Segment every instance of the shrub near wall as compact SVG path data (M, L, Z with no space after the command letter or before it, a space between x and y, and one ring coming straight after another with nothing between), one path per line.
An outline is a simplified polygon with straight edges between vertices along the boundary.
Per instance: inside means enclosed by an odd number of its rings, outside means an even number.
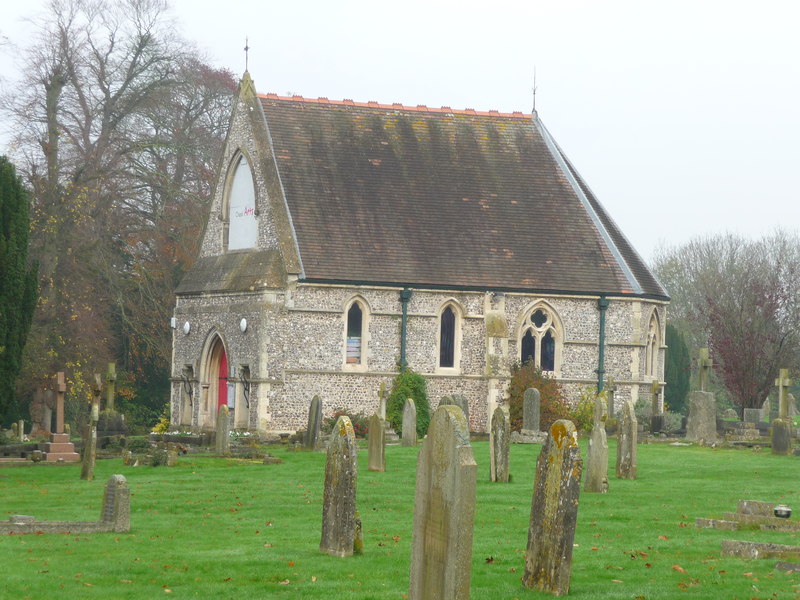
M529 388L537 388L540 393L540 430L547 431L554 421L571 417L560 385L556 379L544 373L530 362L512 367L512 376L508 388L508 398L510 407L511 429L515 431L521 431L522 427L523 412L522 408L525 390Z
M414 400L417 413L417 433L419 440L425 436L430 422L430 407L427 395L425 378L409 369L399 374L393 380L392 387L387 402L387 418L395 432L402 435L403 408L407 397Z

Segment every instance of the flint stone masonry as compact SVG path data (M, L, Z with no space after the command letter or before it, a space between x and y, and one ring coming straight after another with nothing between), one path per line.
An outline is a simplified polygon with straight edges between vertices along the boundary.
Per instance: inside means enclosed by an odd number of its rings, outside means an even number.
M571 421L559 420L552 425L548 439L538 457L523 580L524 587L559 595L566 595L569 591L571 576L573 543L577 520L582 464L575 427Z
M687 424L686 439L690 441L701 442L708 444L716 443L717 439L716 426L716 404L713 393L701 391L692 391L689 396L689 416Z
M344 557L353 555L356 536L356 498L357 476L357 448L355 436L351 421L347 416L340 416L334 426L328 446L323 496L322 533L319 551L333 556Z
M7 522L0 521L0 534L61 533L90 533L113 532L130 532L130 490L127 486L127 482L124 476L118 474L110 477L105 487L100 521L36 521L33 516L19 515L12 515Z
M510 420L508 409L503 406L498 406L493 413L489 447L490 449L490 481L507 483L509 480L510 426Z
M414 511L409 593L408 600L425 600L437 598L443 600L468 600L470 593L470 581L477 468L469 441L469 433L463 411L451 405L437 407L418 457Z

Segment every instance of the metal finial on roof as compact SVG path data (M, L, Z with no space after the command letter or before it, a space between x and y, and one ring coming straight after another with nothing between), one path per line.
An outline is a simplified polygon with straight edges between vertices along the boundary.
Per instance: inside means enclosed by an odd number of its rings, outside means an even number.
M249 53L249 49L250 49L248 41L249 41L247 36L246 39L246 44L244 48L245 54L245 71L248 71Z
M536 94L537 90L536 79L536 68L534 65L533 86L533 107L532 112L536 114Z

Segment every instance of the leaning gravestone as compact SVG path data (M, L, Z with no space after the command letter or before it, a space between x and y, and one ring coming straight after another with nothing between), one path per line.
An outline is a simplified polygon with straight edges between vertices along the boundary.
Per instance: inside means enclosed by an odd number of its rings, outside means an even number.
M540 431L540 416L541 412L540 399L540 393L538 389L534 388L529 388L525 390L523 400L523 417L522 434L525 435Z
M402 426L402 437L401 446L416 446L417 442L417 432L416 428L417 424L417 417L415 404L413 399L408 398L404 404Z
M368 471L385 472L385 440L386 434L385 421L377 414L373 414L370 418L369 422L368 437Z
M316 394L312 399L309 410L308 421L304 442L304 446L306 450L315 450L319 439L320 430L322 422L322 401Z
M509 480L509 466L510 420L508 410L505 406L498 406L493 413L491 421L490 438L490 480L493 482L502 482L507 483Z
M216 455L219 457L230 456L230 426L229 409L227 405L219 405L216 426Z
M600 395L596 395L594 403L594 409L593 426L589 442L588 451L587 469L584 487L584 491L595 493L608 493L608 447L605 423L607 418L607 401Z
M409 593L408 600L468 600L469 596L476 487L476 466L469 441L469 433L464 412L451 405L440 405L435 412L418 458L415 496Z
M340 416L333 428L328 446L323 497L322 530L320 551L333 556L345 557L353 555L356 536L356 497L357 475L357 447L353 426L348 416Z
M690 441L701 442L708 444L716 443L717 439L716 428L716 404L714 396L711 392L698 391L692 391L689 396L689 416L686 431L686 439Z
M523 580L524 587L563 596L569 592L572 564L573 543L577 519L582 463L575 427L571 421L559 420L552 425L548 439L538 457Z
M623 403L622 410L622 419L618 439L617 450L616 473L617 478L628 479L636 479L637 475L637 451L638 423L635 414L633 401L627 400Z

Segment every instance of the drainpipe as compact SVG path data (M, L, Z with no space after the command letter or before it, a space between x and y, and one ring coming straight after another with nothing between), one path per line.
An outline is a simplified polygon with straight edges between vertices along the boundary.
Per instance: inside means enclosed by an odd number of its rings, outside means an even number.
M400 299L402 307L401 332L400 363L400 368L401 372L405 372L406 368L406 347L407 331L408 309L408 303L412 295L412 291L405 287L400 293Z
M597 388L598 393L603 392L605 370L604 365L605 333L605 322L606 312L609 302L605 296L601 296L598 300L598 308L600 312L599 325L599 343L598 364L597 373L598 377Z

